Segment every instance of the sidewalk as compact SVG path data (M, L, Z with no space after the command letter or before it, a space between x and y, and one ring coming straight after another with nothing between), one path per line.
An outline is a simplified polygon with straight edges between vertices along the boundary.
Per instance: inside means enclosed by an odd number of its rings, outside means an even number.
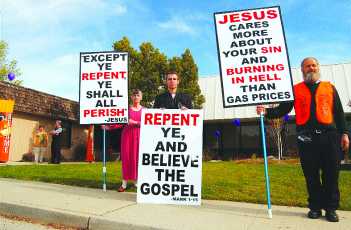
M307 219L306 214L308 209L302 208L279 206L273 206L273 219L268 219L266 206L262 205L222 201L213 201L203 200L202 205L198 207L192 206L159 205L141 204L136 203L136 193L119 193L115 191L102 192L102 190L34 182L20 181L0 178L0 213L24 216L46 223L57 223L89 229L97 229L101 230L108 229L166 229L189 230L197 229L201 230L212 229L221 230L227 229L264 230L273 229L286 230L301 229L318 230L329 229L346 230L351 228L351 212L343 211L338 212L340 219L340 223L329 223L323 218L315 220Z

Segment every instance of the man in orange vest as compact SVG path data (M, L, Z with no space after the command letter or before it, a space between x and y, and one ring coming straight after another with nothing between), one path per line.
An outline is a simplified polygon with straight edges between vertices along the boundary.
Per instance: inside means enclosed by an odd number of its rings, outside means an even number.
M274 108L266 108L262 106L257 106L257 114L263 112L267 118L274 118L281 117L290 112L294 106L295 110L297 141L301 164L307 185L308 195L308 205L310 209L308 213L308 218L315 219L320 218L322 214L321 210L325 208L326 214L326 219L331 222L338 222L339 220L336 210L339 205L340 195L338 186L338 182L340 163L340 147L345 152L349 147L349 139L342 105L337 91L333 85L328 82L320 81L320 72L318 60L312 57L306 57L301 64L301 69L304 81L298 84L294 85L294 92L295 98L294 102L285 102ZM340 139L341 134L341 144L339 143ZM322 173L320 176L320 169Z

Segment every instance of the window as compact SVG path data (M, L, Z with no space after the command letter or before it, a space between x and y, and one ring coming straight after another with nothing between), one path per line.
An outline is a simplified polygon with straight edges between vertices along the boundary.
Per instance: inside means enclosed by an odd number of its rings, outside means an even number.
M62 135L61 144L62 148L70 148L71 146L71 140L72 134L71 136L72 130L72 126L71 122L67 121L62 121L62 125L63 131Z

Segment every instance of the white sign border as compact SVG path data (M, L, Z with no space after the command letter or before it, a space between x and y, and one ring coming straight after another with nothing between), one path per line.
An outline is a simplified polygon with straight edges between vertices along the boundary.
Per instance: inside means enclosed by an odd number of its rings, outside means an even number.
M285 102L289 102L294 101L295 95L294 96L294 91L292 89L293 96L291 100L281 101L277 102L269 102L251 103L235 105L226 105L225 100L223 82L222 69L220 53L218 35L217 31L216 14L232 13L246 11L265 9L274 8L278 8L279 13L280 17L280 21L282 29L284 39L284 43L286 50L288 65L290 76L291 87L293 88L293 82L290 64L289 54L287 45L286 40L285 31L281 12L280 7L281 6L277 5L275 6L263 7L237 10L227 11L216 12L213 14L215 27L216 42L218 59L220 76L221 84L222 98L223 108L241 107L248 106L258 105L275 104Z
M122 51L114 51L108 50L110 51L100 51L84 52L80 52L79 55L79 102L78 100L79 106L79 111L78 109L79 117L79 124L81 125L90 125L85 123L83 124L81 122L80 112L81 110L80 106L81 98L81 61L82 55L87 54L107 53L116 53L127 54L127 93L129 90L129 60L130 56L128 52ZM127 105L128 105L126 109L127 109L127 121L124 123L118 123L121 124L127 124L129 119L129 95L127 95ZM111 125L112 123L93 123L95 124L89 124L92 125ZM113 123L114 124L116 124L117 123Z

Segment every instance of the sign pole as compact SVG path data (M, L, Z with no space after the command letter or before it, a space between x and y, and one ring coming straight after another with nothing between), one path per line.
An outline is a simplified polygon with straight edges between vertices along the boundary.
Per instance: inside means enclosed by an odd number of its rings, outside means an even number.
M106 127L104 127L103 132L103 191L106 192Z
M266 148L265 132L264 121L264 116L263 112L261 112L260 117L261 130L262 140L263 149L264 161L265 178L266 186L266 192L268 208L268 216L271 220L272 216L272 212L270 196L270 185L268 171L267 153Z
M106 175L107 168L106 167L106 149L108 141L106 138L106 129L106 125L115 124L128 124L128 118L128 52L104 51L100 52L80 52L80 61L79 80L80 84L79 91L79 96L80 124L99 125L103 125L102 135L100 139L102 138L102 167L103 191L106 191L107 176ZM90 140L87 150L91 147L91 151L87 151L91 155L87 154L87 161L93 161L93 137L89 136ZM102 76L108 75L110 77L102 78Z

